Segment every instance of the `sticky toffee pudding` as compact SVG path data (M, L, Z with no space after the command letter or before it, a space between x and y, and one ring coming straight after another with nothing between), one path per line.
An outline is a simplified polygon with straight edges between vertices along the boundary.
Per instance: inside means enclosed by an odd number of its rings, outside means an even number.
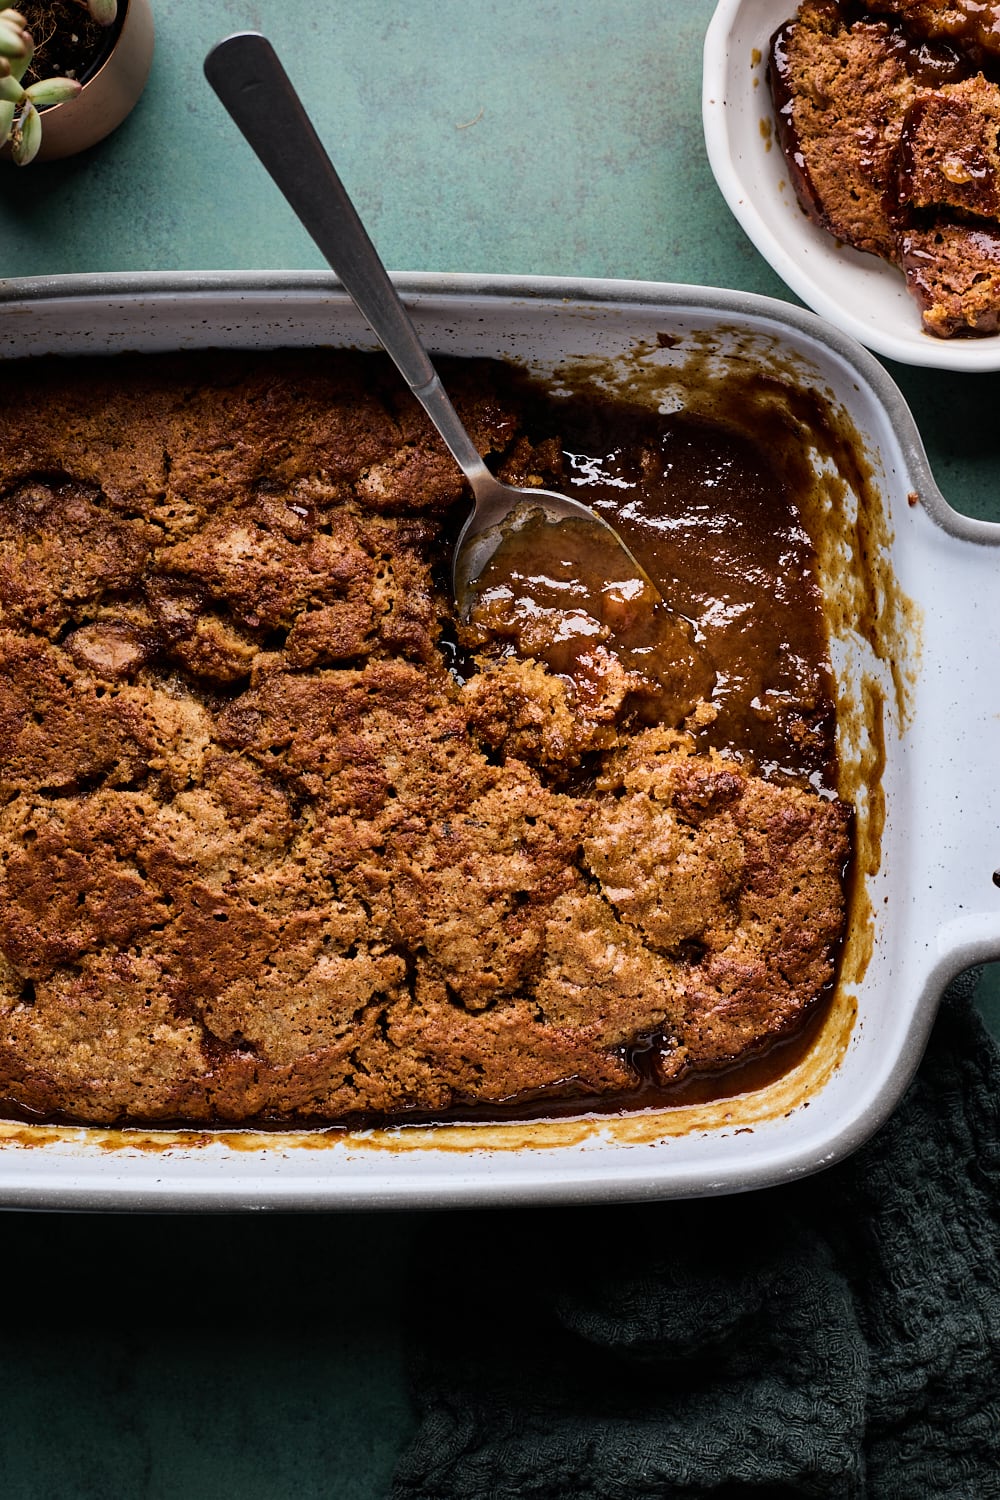
M795 499L765 446L723 421L663 414L587 391L555 397L500 364L455 362L447 381L474 439L508 481L567 489L613 520L666 601L641 639L626 629L636 601L571 546L539 562L526 531L467 626L456 621L447 585L448 550L468 507L461 477L386 363L365 354L279 353L31 363L0 375L7 433L0 455L0 1102L8 1117L99 1123L341 1123L640 1105L768 1064L808 1027L829 993L844 932L851 813L836 795L833 696L812 547ZM538 579L531 614L519 580Z

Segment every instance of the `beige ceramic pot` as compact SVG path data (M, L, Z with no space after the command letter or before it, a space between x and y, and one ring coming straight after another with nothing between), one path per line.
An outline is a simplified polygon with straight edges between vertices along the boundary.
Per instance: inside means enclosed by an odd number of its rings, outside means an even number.
M146 84L152 58L154 39L154 24L149 0L123 0L123 15L115 44L103 63L85 83L79 95L73 99L44 109L42 144L36 161L54 160L74 155L96 144L119 126L135 106Z

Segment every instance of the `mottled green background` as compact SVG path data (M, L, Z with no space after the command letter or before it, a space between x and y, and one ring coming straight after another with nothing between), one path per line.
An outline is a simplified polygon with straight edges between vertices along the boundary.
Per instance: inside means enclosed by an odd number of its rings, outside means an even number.
M303 0L153 0L159 36L150 82L139 107L115 136L76 162L0 172L0 276L143 269L311 268L322 262L231 126L202 78L201 61L211 44L235 29L263 29L279 51L389 267L396 269L610 276L724 285L782 297L784 289L732 220L708 170L699 123L701 47L713 0L371 0L312 5ZM310 1500L383 1496L395 1454L410 1428L400 1335L400 1274L421 1216L174 1219L5 1215L6 1297L0 1332L0 1493L4 1500ZM1000 375L963 376L890 367L915 411L938 480L952 504L973 514L1000 519L996 441ZM1000 989L994 964L979 989L982 1012L1000 1036ZM461 1217L455 1216L455 1253L461 1254Z

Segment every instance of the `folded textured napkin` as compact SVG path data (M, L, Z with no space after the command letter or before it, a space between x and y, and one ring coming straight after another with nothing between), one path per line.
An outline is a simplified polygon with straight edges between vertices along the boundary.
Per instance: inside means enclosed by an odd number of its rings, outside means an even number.
M807 1496L873 1500L988 1500L1000 1493L1000 1055L971 1005L973 978L967 974L946 995L925 1059L899 1110L871 1142L839 1166L791 1185L730 1198L581 1209L494 1211L432 1218L411 1264L410 1361L420 1426L396 1468L392 1500L571 1500L621 1500Z

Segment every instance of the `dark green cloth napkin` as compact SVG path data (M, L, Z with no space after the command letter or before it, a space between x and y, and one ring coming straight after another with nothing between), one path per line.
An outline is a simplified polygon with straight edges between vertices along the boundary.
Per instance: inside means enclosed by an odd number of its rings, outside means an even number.
M851 1159L800 1183L732 1198L586 1209L514 1210L444 1215L430 1221L410 1268L410 1359L420 1427L397 1467L392 1500L556 1500L641 1500L645 1497L869 1497L873 1500L989 1500L1000 1495L1000 1065L997 1051L971 1005L972 976L963 976L948 992L918 1076L892 1120Z

